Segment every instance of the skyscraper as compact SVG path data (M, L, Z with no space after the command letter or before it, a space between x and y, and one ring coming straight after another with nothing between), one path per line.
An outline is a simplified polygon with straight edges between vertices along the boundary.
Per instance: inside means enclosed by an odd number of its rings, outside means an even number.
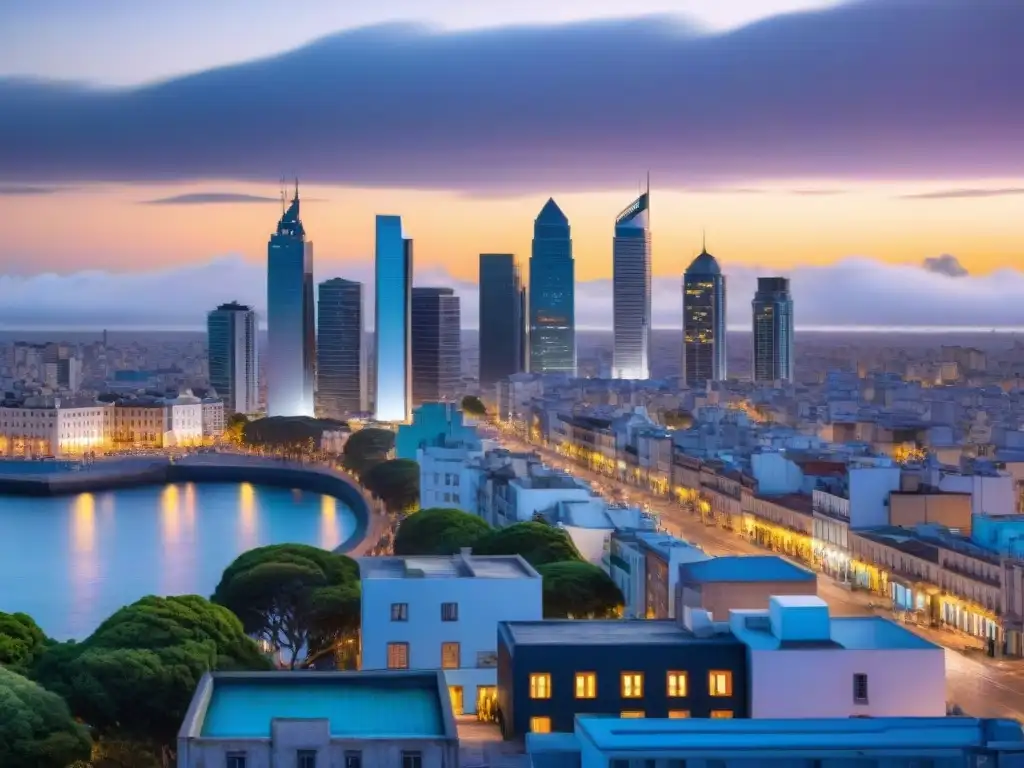
M267 412L269 416L312 416L314 411L315 329L313 282L313 246L307 239L300 218L299 192L297 183L294 197L282 216L268 246L267 316L268 328L267 393Z
M613 328L614 332L612 377L622 379L647 379L649 375L649 353L651 318L651 238L649 226L649 188L616 217L613 245Z
M482 390L491 391L497 382L522 370L524 336L523 299L520 273L512 254L481 254L479 261L479 382Z
M757 291L752 302L753 318L753 378L755 382L792 381L794 377L794 305L789 289L789 279L781 277L759 277Z
M683 282L683 381L689 387L704 387L708 381L717 381L726 379L726 300L725 279L715 258L703 248L684 273Z
M258 392L257 325L256 314L250 307L234 302L219 306L208 314L208 366L210 383L224 403L225 413L253 414L258 410Z
M566 373L574 377L576 371L576 351L574 305L574 267L569 221L553 199L549 199L535 220L530 267L529 294L529 314L530 371L537 373Z
M376 219L375 294L376 375L375 380L375 417L378 421L407 422L411 417L411 310L413 259L413 241L405 237L400 216L378 215Z
M341 419L349 414L367 412L367 380L363 311L363 287L361 283L340 278L334 278L318 284L317 361L317 382L316 395L318 416Z
M426 402L434 402L453 399L458 392L461 375L461 330L459 297L449 288L414 287L412 291L412 396L414 407Z

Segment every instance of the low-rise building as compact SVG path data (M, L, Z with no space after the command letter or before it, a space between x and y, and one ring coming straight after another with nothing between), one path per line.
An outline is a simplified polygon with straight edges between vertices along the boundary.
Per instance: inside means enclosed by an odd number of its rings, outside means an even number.
M57 398L30 399L21 405L0 407L0 456L17 456L34 457L75 455L90 451L101 451L109 444L111 424L110 414L111 406L93 401L70 401Z
M320 767L369 768L393 766L404 768L457 768L459 764L458 735L442 674L434 672L242 672L234 673L207 673L200 681L178 735L177 768L316 768Z
M635 530L631 531L617 531L611 535L609 562L609 573L624 595L624 618L662 619L675 617L675 594L680 564L704 560L710 557L703 549L691 543L662 532Z
M817 595L817 576L811 571L777 556L761 556L723 556L684 563L679 566L678 586L675 592L676 616L681 617L685 608L705 610L718 620L725 620L731 610L752 610L768 608L773 595Z
M358 559L362 585L361 665L364 670L385 669L443 670L456 714L484 714L495 709L497 676L497 628L500 621L538 621L543 615L541 576L521 556L475 556L467 550L451 557L370 557Z

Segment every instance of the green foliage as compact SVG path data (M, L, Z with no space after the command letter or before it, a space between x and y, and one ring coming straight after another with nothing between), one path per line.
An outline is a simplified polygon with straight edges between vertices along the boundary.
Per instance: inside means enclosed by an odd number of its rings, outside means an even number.
M335 420L304 417L268 417L245 423L243 430L245 444L276 449L307 447L311 442L314 447L319 446L323 432L343 429L347 428L347 423Z
M582 560L579 552L566 532L562 529L542 522L532 521L518 523L492 531L481 539L474 547L474 553L482 555L520 555L535 567L551 563Z
M392 459L375 465L363 474L361 478L363 485L378 498L382 499L391 511L403 511L417 508L419 501L420 468L417 461L406 459Z
M18 672L26 672L50 642L46 636L31 617L23 613L6 614L0 611L0 664Z
M90 765L83 768L163 768L162 754L164 750L158 745L115 739L104 739L95 746Z
M15 672L0 666L0 766L32 768L63 768L74 761L90 759L91 743L87 729L73 720L66 704L61 698Z
M213 602L228 609L240 618L245 631L285 651L293 669L300 661L299 653L305 648L311 657L359 629L360 589L358 567L351 558L311 546L296 544L280 544L249 550L238 557L225 571L212 598Z
M431 508L416 512L403 520L399 527L394 540L394 554L399 555L448 555L456 553L463 547L473 547L491 532L490 526L480 518L457 509L443 508Z
M691 413L681 409L670 409L662 412L662 422L665 427L672 429L689 429L693 424L693 417Z
M245 430L250 421L246 415L238 413L233 413L226 419L224 434L224 438L233 444L240 445L244 443L245 439Z
M624 601L621 592L610 576L597 566L585 561L553 562L537 568L543 579L543 612L545 618L564 618L587 619L620 617Z
M114 613L83 643L57 644L46 649L35 667L36 680L65 698L73 713L105 735L161 745L172 744L201 675L211 670L269 669L271 664L244 632L240 621L228 610L195 595L163 598L148 596Z
M472 395L465 395L461 402L461 409L466 413L472 416L479 417L485 416L487 412L486 407L479 397Z
M395 444L395 433L387 429L375 428L364 428L353 433L345 443L342 460L346 468L360 477L374 466L385 461Z

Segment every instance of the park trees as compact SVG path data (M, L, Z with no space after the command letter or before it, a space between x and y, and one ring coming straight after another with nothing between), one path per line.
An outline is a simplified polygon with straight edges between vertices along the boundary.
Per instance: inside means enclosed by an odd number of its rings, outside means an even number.
M375 465L362 474L363 485L374 495L384 501L390 511L399 512L415 509L419 502L420 467L417 461L406 459L392 459Z
M545 618L562 618L585 619L612 618L620 616L624 601L620 590L607 573L597 566L585 561L568 561L542 565L537 569L543 578L543 612Z
M245 435L245 428L249 423L249 419L245 414L237 413L233 413L226 420L224 432L224 439L234 445L239 446L244 443Z
M478 418L487 415L486 407L479 397L474 395L467 395L462 398L461 405L462 410L467 414Z
M282 544L257 548L243 553L225 570L212 598L213 602L228 609L238 616L246 632L283 651L282 656L293 668L339 646L358 630L360 617L360 590L358 568L351 558L311 546L296 544Z
M85 727L74 721L66 703L58 696L0 664L0 766L23 766L35 768L62 768L76 761L89 759L91 751L91 740Z
M372 467L385 461L395 444L395 433L386 429L368 427L355 432L349 437L344 446L342 460L345 467L356 475L361 476Z
M529 521L515 524L490 531L475 544L474 553L482 555L520 555L535 567L557 562L582 560L580 554L565 530L543 522Z
M396 555L449 555L459 552L461 548L474 546L492 530L490 526L480 518L457 509L445 508L429 508L417 512L409 516L402 521L395 536L394 551Z
M0 612L0 665L5 666L17 672L24 673L29 670L37 658L51 641L46 636L31 617L23 613L11 614Z

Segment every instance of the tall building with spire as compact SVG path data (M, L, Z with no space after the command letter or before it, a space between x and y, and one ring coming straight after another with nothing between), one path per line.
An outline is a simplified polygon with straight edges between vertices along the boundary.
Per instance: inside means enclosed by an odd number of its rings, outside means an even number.
M726 285L717 260L702 246L702 251L690 264L683 276L683 335L682 378L686 386L693 388L702 388L710 381L718 381L726 379Z
M760 383L768 383L776 381L794 381L794 314L788 279L781 277L759 277L757 291L752 302L753 326L753 381Z
M649 183L648 189L616 217L613 244L613 352L612 377L620 379L649 379L649 354L652 305L651 298L651 236L649 226Z
M299 189L296 181L294 197L283 213L277 227L268 244L267 297L268 351L266 363L267 391L267 412L269 416L314 416L315 348L315 331L312 242L308 241L300 217Z
M529 315L530 371L536 373L565 373L571 376L576 375L576 351L574 301L574 268L570 227L567 218L553 199L549 199L535 220L529 274Z
M375 417L378 421L407 423L411 418L412 410L411 312L413 264L413 243L404 233L401 216L377 215L376 220L375 270L375 330L376 348Z

